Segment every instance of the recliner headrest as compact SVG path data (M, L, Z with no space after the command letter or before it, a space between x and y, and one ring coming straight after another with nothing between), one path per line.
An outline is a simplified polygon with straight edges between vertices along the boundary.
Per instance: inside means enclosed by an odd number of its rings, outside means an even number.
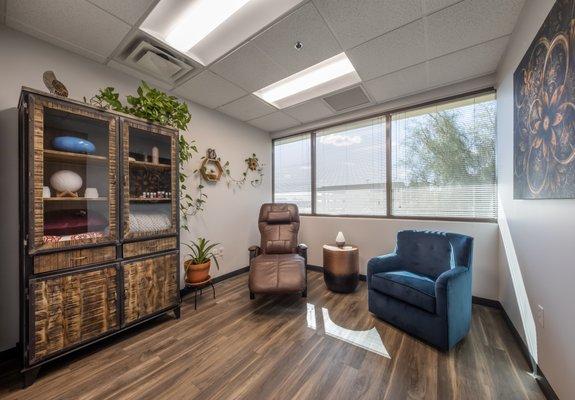
M267 218L267 222L271 224L290 223L292 220L291 215L289 211L270 211Z

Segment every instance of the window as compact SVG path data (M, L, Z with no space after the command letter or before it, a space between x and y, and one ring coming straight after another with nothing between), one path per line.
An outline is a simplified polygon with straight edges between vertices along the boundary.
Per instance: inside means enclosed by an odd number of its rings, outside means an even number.
M479 220L494 220L497 216L496 176L495 163L495 129L496 105L495 94L491 92L436 104L432 106L387 114L274 141L274 202L296 202L303 214L336 215L381 216L404 218L455 218Z
M385 118L377 117L316 132L316 213L321 214L366 215L386 215L386 189Z
M470 218L496 218L495 132L495 118L496 106L494 94L457 101L417 110L392 115L391 133L392 137L392 214L398 216L451 217Z
M312 209L311 205L312 201L311 196L311 134L304 134L274 141L274 202L282 203L287 202L297 204L301 213L311 213Z

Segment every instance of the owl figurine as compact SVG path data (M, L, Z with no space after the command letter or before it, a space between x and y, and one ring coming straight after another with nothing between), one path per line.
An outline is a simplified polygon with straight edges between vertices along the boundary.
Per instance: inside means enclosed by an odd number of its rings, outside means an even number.
M64 84L57 80L53 71L46 71L43 75L43 79L44 83L51 93L60 96L64 97L68 97L68 91Z

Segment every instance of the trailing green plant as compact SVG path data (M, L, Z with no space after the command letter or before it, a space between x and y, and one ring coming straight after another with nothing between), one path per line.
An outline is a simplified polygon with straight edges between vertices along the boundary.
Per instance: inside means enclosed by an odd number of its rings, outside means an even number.
M219 265L216 254L213 251L214 247L220 244L218 243L210 243L210 241L202 237L198 237L196 241L192 241L191 243L184 243L190 250L190 254L187 255L191 261L191 263L197 265L206 263L211 260L215 262L217 268L219 271ZM186 270L187 273L187 267Z
M143 80L137 90L137 96L128 95L126 106L120 101L118 92L112 87L103 88L89 100L90 104L100 107L128 114L160 124L170 126L180 130L179 141L180 187L180 207L182 219L181 227L188 231L187 217L194 208L194 204L200 199L193 199L186 191L186 181L188 177L183 168L191 159L197 148L194 141L188 142L183 134L191 119L187 104L178 100L176 96L171 96L155 88L151 87Z

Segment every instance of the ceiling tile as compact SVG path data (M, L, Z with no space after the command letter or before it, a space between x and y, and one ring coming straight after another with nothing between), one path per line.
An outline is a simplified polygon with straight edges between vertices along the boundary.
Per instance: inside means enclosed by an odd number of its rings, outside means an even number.
M284 109L283 111L291 116L304 123L310 122L322 119L334 115L334 113L321 99L316 99L288 108Z
M273 59L277 64L281 65L291 74L295 73L320 62L342 52L342 50L313 4L309 3L289 15L255 38L253 42ZM295 45L299 40L304 44L300 50L296 50Z
M313 0L343 47L347 49L355 46L382 34L390 31L415 20L421 17L421 0Z
M280 80L290 75L287 71L274 62L269 56L255 46L251 41L244 45L223 59L212 65L210 69L226 79L251 92L258 90L270 84Z
M383 102L411 94L416 92L425 91L428 87L426 63L422 63L375 79L364 83L368 91L377 102Z
M261 116L269 114L277 110L275 108L253 95L249 95L219 107L218 110L224 113L240 120L245 121L260 117Z
M428 62L429 80L430 87L435 87L489 74L495 71L508 42L508 37L504 37L469 48L432 60Z
M487 41L510 34L514 28L517 17L525 0L466 0L426 17L428 26L428 57L433 58Z
M215 108L245 95L246 93L241 89L211 72L206 70L185 82L174 90L175 93L195 102L211 108Z
M279 111L278 111L271 114L248 121L248 123L261 129L268 132L283 130L300 124L300 122L293 118Z
M423 12L423 13L427 15L440 10L447 7L459 2L463 0L422 0Z
M134 25L145 13L155 0L120 0L122 1L114 0L87 0L92 3L132 25Z
M425 37L423 20L419 20L402 27L371 40L347 52L348 56L360 76L363 80L369 80L392 72L413 65L426 61Z
M49 1L33 0L8 0L7 9L7 24L47 41L71 50L76 51L100 61L111 54L130 29L129 25L88 2L71 0L53 0Z

